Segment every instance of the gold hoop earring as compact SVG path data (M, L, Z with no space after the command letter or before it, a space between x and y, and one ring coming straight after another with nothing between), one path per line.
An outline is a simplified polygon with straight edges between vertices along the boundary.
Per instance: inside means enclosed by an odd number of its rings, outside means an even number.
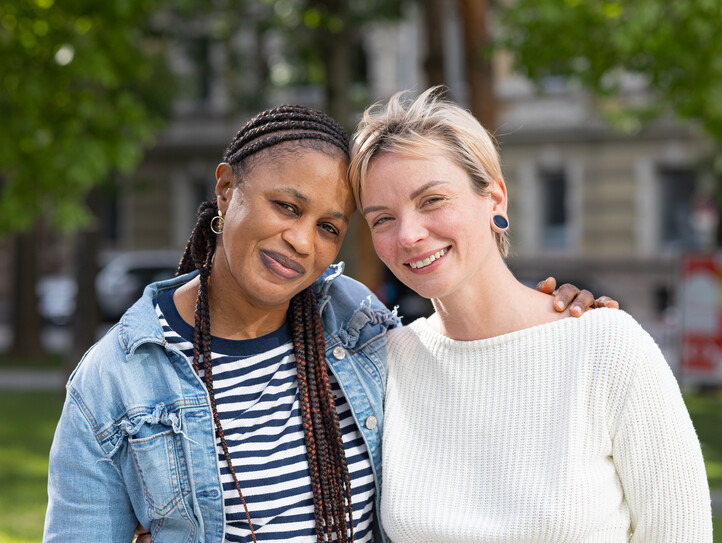
M210 223L210 228L212 232L218 235L222 233L224 228L224 219L221 211L219 208L217 216L213 217Z

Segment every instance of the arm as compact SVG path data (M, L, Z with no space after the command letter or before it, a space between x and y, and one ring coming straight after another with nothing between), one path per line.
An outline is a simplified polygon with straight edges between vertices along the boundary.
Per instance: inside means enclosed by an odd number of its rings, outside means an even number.
M564 312L568 307L571 316L578 317L582 315L587 309L604 307L618 309L620 304L607 296L601 296L595 300L591 292L587 290L581 290L577 287L569 283L565 283L556 290L556 280L552 277L548 277L547 279L538 283L536 289L541 292L554 296L554 307L557 312Z
M640 357L630 384L613 438L613 459L622 484L631 515L632 537L630 542L677 542L712 543L712 530L710 497L700 445L674 376L653 340L640 330Z
M131 542L136 521L124 482L112 458L107 456L98 443L94 431L73 397L69 393L55 435L50 453L48 488L48 506L45 522L43 542L75 542L80 541Z

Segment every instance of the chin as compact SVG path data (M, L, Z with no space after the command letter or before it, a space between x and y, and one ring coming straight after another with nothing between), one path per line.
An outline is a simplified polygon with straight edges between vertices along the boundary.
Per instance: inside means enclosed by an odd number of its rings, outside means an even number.
M415 277L410 279L409 278L401 279L404 284L418 295L424 298L429 299L440 298L449 290L441 285L435 284L429 281L420 281Z
M259 287L254 294L254 298L262 305L274 307L276 306L288 304L293 297L305 289L307 285L300 285L293 289L287 289L273 288L273 286Z

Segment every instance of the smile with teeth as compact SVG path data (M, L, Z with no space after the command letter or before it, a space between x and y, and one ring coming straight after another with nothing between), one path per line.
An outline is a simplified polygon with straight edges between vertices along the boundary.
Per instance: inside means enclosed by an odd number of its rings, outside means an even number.
M414 269L418 269L427 266L448 252L448 249L443 249L422 260L417 261L409 263L409 266Z

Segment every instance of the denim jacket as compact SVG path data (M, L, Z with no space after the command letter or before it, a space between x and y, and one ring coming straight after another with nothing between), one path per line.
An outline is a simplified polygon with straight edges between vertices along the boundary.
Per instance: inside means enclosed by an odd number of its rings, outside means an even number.
M102 339L86 353L67 383L67 396L50 453L48 493L49 501L45 523L44 542L130 542L138 520L150 530L156 543L208 542L219 543L224 539L225 517L211 408L204 385L186 358L166 342L152 302L160 291L177 287L193 278L193 273L147 286L142 297ZM332 266L314 283L325 329L327 364L341 385L369 451L376 482L377 509L380 495L382 411L386 372L386 329L399 325L399 319L359 283L342 275L343 264ZM374 539L384 541L377 513Z

